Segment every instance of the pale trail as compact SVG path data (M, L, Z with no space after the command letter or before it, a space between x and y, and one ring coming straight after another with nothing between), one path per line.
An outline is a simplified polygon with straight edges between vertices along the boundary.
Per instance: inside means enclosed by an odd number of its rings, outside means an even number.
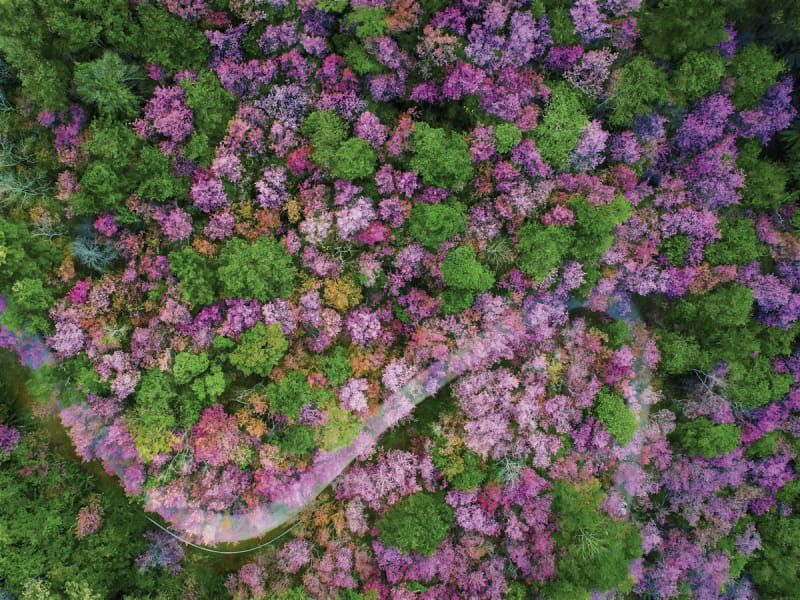
M258 538L291 522L303 509L338 477L354 459L368 455L384 432L412 413L415 406L464 373L489 367L500 359L518 356L525 346L531 332L529 320L540 301L528 304L527 311L508 311L494 327L469 340L444 360L435 362L419 373L400 390L386 398L377 413L366 418L359 433L351 444L332 451L318 453L307 470L293 482L286 485L279 500L243 512L217 511L193 508L181 509L165 509L149 489L144 500L145 510L158 514L183 536L175 534L153 520L156 525L183 542L200 549L223 554L232 554L251 551L277 540L273 539L260 546L241 551L222 552L195 544L235 543ZM651 373L641 360L636 361L633 383L638 400L634 404L641 432L647 423L649 407L645 397L651 397L650 390ZM106 471L119 477L134 461L113 457L100 458ZM614 319L624 319L630 323L641 322L641 317L636 307L627 302L623 313L612 308L609 313ZM628 462L638 462L643 438L637 434L626 447ZM109 430L96 417L91 425L99 439L107 435ZM579 302L572 300L560 306L565 310L583 306ZM623 483L616 485L631 500ZM53 356L45 356L42 361L50 362ZM0 301L0 315L3 307Z

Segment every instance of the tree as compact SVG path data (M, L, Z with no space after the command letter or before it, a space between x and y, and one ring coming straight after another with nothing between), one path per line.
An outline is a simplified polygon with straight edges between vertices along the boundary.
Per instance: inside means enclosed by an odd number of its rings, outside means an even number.
M570 153L574 150L579 137L589 123L589 118L584 110L577 92L572 89L567 85L558 85L553 87L546 109L540 123L533 131L534 140L542 159L547 163L556 168L566 168L569 163Z
M220 252L218 262L220 266L217 272L221 287L223 297L253 299L266 303L277 297L288 297L293 289L295 273L291 257L279 241L266 237L262 237L252 244L238 237L227 242Z
M467 225L464 205L460 203L448 204L433 204L417 203L412 208L407 224L409 233L413 239L421 243L427 250L434 251L444 242L453 236L464 231Z
M711 265L731 264L736 265L745 265L762 257L767 249L760 243L754 226L751 220L746 218L737 218L721 217L719 227L722 238L707 245L704 249L704 256Z
M691 421L680 424L675 429L674 436L690 455L699 454L707 458L713 457L728 453L738 447L740 439L740 430L738 426L731 424L717 424L704 417L700 417Z
M713 0L661 0L656 8L643 12L639 21L643 45L655 56L676 62L688 52L701 50L719 43L728 37L724 29L726 24L725 6Z
M345 349L342 345L336 345L333 349L330 355L325 357L323 365L323 372L331 386L339 386L344 384L352 375L352 368Z
M178 279L182 299L194 307L199 307L213 304L216 298L217 278L212 260L200 255L191 248L184 248L180 250L169 253L168 258L171 273Z
M593 590L606 591L616 587L624 589L627 583L630 562L642 554L641 539L637 529L632 523L616 521L598 510L603 494L598 481L580 487L558 480L553 486L551 510L557 518L558 530L553 536L559 551L557 580L542 587L541 593L544 597L556 600L578 599L584 600L589 598Z
M771 360L768 356L760 355L756 357L745 356L738 360L730 363L729 370L726 380L726 391L732 403L745 410L759 407L773 401L777 401L787 394L794 380L790 373L777 373L772 370Z
M145 461L150 461L159 452L169 452L176 439L169 429L176 426L175 409L178 403L178 395L175 389L174 380L170 375L154 367L143 372L134 394L134 406L126 412L126 418L135 444Z
M768 513L756 519L757 528L761 538L761 548L747 566L747 571L756 583L762 598L776 599L789 598L795 595L800 583L800 517L794 515L780 516L776 513Z
M127 168L134 157L138 156L141 140L128 125L106 117L98 117L93 120L87 130L88 136L82 147L95 158L109 165L116 170Z
M356 138L350 138L339 147L336 156L336 161L333 167L332 174L335 178L352 180L369 178L373 176L375 171L375 164L377 157L370 143L364 139Z
M742 205L747 208L763 211L777 210L781 205L792 201L796 194L787 194L786 189L789 178L787 168L782 164L760 157L762 148L757 140L747 140L740 144L736 165L745 171L745 185L742 189ZM800 215L796 210L795 215Z
M241 334L238 344L227 355L227 360L235 367L245 375L257 374L263 377L267 377L286 352L289 346L278 324L266 325L262 322L258 322L254 327Z
M673 72L672 83L676 95L682 104L696 99L701 98L718 89L720 81L725 71L725 60L716 49L690 52L684 56L678 68Z
M522 137L522 132L517 126L511 123L501 123L495 127L494 133L496 141L495 148L497 152L502 154L507 152L521 141Z
M347 124L334 110L324 110L310 113L303 122L301 128L302 133L311 140L313 150L310 157L319 167L330 168L335 164L338 150L347 137Z
M474 249L470 246L460 246L448 252L441 266L442 277L448 287L443 294L444 302L442 309L445 313L455 313L471 305L474 300L474 294L488 291L494 284L495 279L492 271L477 261Z
M432 555L449 532L455 519L453 509L445 502L443 493L418 492L407 497L394 504L376 524L383 542L406 553L414 551L424 555Z
M145 146L141 151L139 159L133 167L131 180L138 183L136 191L142 198L163 202L172 198L185 199L189 192L190 184L189 179L175 176L172 172L172 161L159 148L152 146Z
M209 147L216 147L226 134L228 124L235 114L237 104L235 95L223 88L216 74L210 70L202 70L195 83L188 79L181 80L180 84L185 92L186 102L193 112L196 131L195 135L205 136Z
M187 352L180 352L175 357L173 364L173 375L177 384L180 385L188 383L207 370L210 364L207 353L203 352L198 354Z
M23 278L18 280L12 285L8 300L7 310L2 315L2 323L13 331L27 331L35 335L50 335L52 331L52 324L48 315L48 309L54 301L53 293L50 288L45 288L42 279L36 278Z
M59 264L62 255L58 248L44 238L33 235L27 223L17 219L0 215L0 294L9 294L12 284L23 278L43 278L45 273Z
M276 443L284 452L291 454L309 454L316 446L314 431L310 426L299 424L290 426L278 435Z
M637 424L635 415L627 408L623 397L606 389L602 389L599 393L595 402L595 412L598 418L602 421L605 428L617 441L620 445L624 445L628 443L637 429Z
M572 245L575 238L574 232L566 225L551 225L546 227L537 221L531 221L517 231L519 241L517 245L518 256L517 264L522 271L531 276L537 281L543 280L551 270L561 265Z
M127 120L136 116L140 108L140 100L132 90L143 80L143 75L138 65L125 63L117 53L107 50L100 59L84 63L76 63L74 81L77 96L85 102L96 105L101 116Z
M317 406L332 398L332 393L329 389L319 388L312 389L309 385L306 376L298 371L290 371L277 383L270 383L266 389L267 400L271 410L295 419L299 418L301 407L305 405Z
M125 48L128 53L144 58L145 62L165 67L174 73L182 69L202 71L206 68L211 51L208 41L200 29L163 8L146 2L140 2L133 8L141 28L139 38L131 41L133 48Z
M774 56L771 50L767 47L751 41L739 52L735 55L731 65L731 71L736 81L732 95L732 99L735 109L741 111L755 108L768 88L776 83L778 75L785 69L783 62Z
M423 184L445 188L459 188L470 180L472 173L472 163L468 145L463 135L453 131L431 127L423 122L416 122L411 138L411 150L413 154L410 163L411 170L422 178Z
M610 99L612 110L609 120L612 125L619 127L629 127L635 115L650 113L653 109L653 104L665 101L669 96L669 87L666 73L650 60L642 56L636 56L621 68L613 94Z

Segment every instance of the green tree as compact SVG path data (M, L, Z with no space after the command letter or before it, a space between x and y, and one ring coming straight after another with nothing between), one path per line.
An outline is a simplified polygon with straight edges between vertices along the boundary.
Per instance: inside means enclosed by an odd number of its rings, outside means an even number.
M713 457L728 453L737 448L740 440L740 430L738 426L731 424L717 424L704 417L700 417L691 421L679 424L674 433L675 437L690 455L699 454L707 458Z
M358 138L350 138L341 145L337 151L336 160L332 172L333 177L340 179L346 179L353 180L369 178L374 175L377 156L370 143L364 139Z
M145 2L140 2L133 8L140 25L140 35L138 40L130 40L135 46L127 50L131 53L142 57L146 62L163 66L173 72L184 69L213 73L205 70L212 50L205 36L198 27L183 19L170 13L164 8Z
M211 260L199 254L191 248L183 248L179 250L169 253L168 258L171 273L178 279L182 299L195 307L199 307L213 304L216 299L217 276Z
M800 582L800 517L794 515L780 516L776 513L767 513L755 520L761 539L761 547L747 566L747 571L755 582L762 598L778 600L795 596Z
M702 50L728 38L724 29L726 22L725 5L714 0L660 0L656 8L642 11L639 21L643 46L655 56L676 62L688 52Z
M267 377L274 367L284 355L288 349L289 345L278 324L266 325L262 322L258 322L253 328L247 330L241 334L238 344L227 354L227 358L230 363L245 375L257 374L263 377Z
M111 166L117 170L128 167L133 158L138 156L141 145L141 140L128 125L111 119L101 117L93 120L87 129L88 137L82 147L95 158Z
M24 221L0 215L0 294L8 294L16 281L25 278L43 278L46 273L59 264L62 258L62 254L59 249L42 237L34 236L29 227Z
M177 425L175 409L179 401L173 377L157 368L152 368L145 371L135 389L133 407L126 412L126 418L135 444L145 460L150 460L159 452L170 452L175 439L170 429Z
M783 204L789 203L797 198L797 192L789 194L786 190L789 178L788 171L784 165L761 157L762 148L758 140L746 140L740 144L736 165L744 170L746 176L745 185L742 189L742 205L753 210L766 211L776 210ZM794 215L800 215L796 210Z
M668 261L672 266L681 267L685 265L685 257L690 248L692 243L691 238L682 232L664 239L663 239L659 246L659 252L665 255Z
M314 111L306 117L301 126L301 131L306 137L310 138L313 150L310 158L319 166L323 168L332 168L337 158L337 153L340 147L346 139L348 134L348 128L346 123L334 110Z
M311 452L316 446L315 436L313 428L307 425L298 424L290 426L278 436L276 442L282 451L291 454L306 454Z
M352 368L345 349L342 345L336 345L329 356L325 357L323 365L323 372L331 386L339 386L344 384L352 375Z
M737 218L721 217L719 225L721 238L706 246L704 250L704 256L711 265L731 264L736 265L745 265L764 256L767 249L760 243L754 226L751 220L747 218Z
M597 480L588 486L581 488L558 480L553 486L551 510L557 518L558 530L553 536L558 548L557 579L543 587L541 592L544 597L554 600L587 600L593 590L605 591L616 587L622 591L629 589L628 572L631 561L642 555L641 538L636 527L631 522L615 521L598 509L603 497L603 493Z
M701 361L702 350L693 336L663 329L657 329L657 342L661 358L658 366L665 374L681 374L700 367Z
M464 231L467 225L464 205L460 203L448 204L433 204L417 203L412 208L407 224L409 233L413 239L419 242L430 251L434 251L443 243L455 235Z
M217 273L224 298L245 298L267 302L277 297L288 297L292 292L295 273L291 257L279 241L267 237L262 237L252 244L240 238L235 238L227 242L220 252L219 259L219 268Z
M684 103L703 97L716 90L725 71L725 60L717 50L703 50L690 52L684 56L679 66L674 72L672 78L673 87L678 98Z
M778 75L785 69L783 62L774 56L769 47L751 42L735 55L731 64L731 73L735 79L734 89L731 97L735 108L739 110L746 110L755 108L768 88L776 83Z
M7 308L0 319L4 325L13 331L20 331L24 330L37 335L48 335L52 333L52 325L48 315L48 310L54 302L53 290L44 287L43 279L35 278L23 278L18 280L12 285L8 300Z
M619 73L617 82L613 93L610 99L612 110L609 120L611 124L617 127L630 127L634 115L652 112L654 104L662 102L669 98L669 88L667 74L648 58L638 55L623 66Z
M138 161L133 165L131 180L139 183L136 189L137 194L145 199L163 202L173 198L185 199L188 195L190 188L190 180L173 175L171 159L164 155L159 148L147 145L141 150Z
M477 261L474 249L470 246L460 246L449 251L441 267L442 276L445 283L448 287L443 294L444 301L442 309L445 313L455 313L473 304L475 293L481 293L489 290L494 284L495 278L491 270Z
M495 150L501 154L507 152L521 141L522 137L522 132L517 126L511 123L503 123L496 126L494 133L496 141Z
M120 171L100 161L94 161L89 164L79 180L82 191L70 196L73 213L79 216L95 216L105 211L115 212L122 208L130 192L126 178Z
M762 406L772 401L777 401L787 394L794 380L790 373L777 373L772 370L771 359L763 354L756 357L744 357L740 360L734 361L729 364L729 370L726 380L726 392L731 402L743 409L750 409Z
M277 383L270 383L266 389L267 400L271 410L295 419L299 418L301 407L307 404L317 406L332 398L332 394L329 389L321 388L311 388L308 383L306 375L298 371L290 371Z
M388 27L385 16L385 9L368 6L359 6L346 15L346 22L351 25L356 24L355 31L357 37L361 39L369 37L380 37L386 32Z
M130 119L136 116L140 109L140 100L133 90L143 79L143 73L138 65L126 63L119 55L107 49L99 59L84 63L76 63L74 81L77 96L86 103L95 105L102 116Z
M180 352L175 356L173 364L173 374L176 383L180 385L188 383L204 372L209 368L210 364L207 353L203 352L196 354L188 352Z
M184 88L187 105L193 110L196 135L200 134L206 136L209 147L216 147L226 134L228 124L235 114L237 104L236 97L230 92L223 88L216 74L211 70L203 70L194 83L189 79L181 80L180 85Z
M575 238L574 233L567 225L552 225L545 227L538 221L531 221L517 231L519 241L517 245L518 256L517 264L522 271L531 276L537 281L542 281L551 270L561 265L565 257L570 250Z
M424 184L444 188L459 188L470 180L472 173L472 163L468 145L463 135L456 132L431 127L423 122L415 122L411 141L411 150L413 154L410 163L411 170L420 176Z
M580 135L589 123L589 118L584 110L579 96L577 92L564 85L558 85L552 88L550 97L539 125L533 131L534 139L542 160L557 168L564 168L568 166L570 154L574 149Z
M417 492L395 503L377 523L381 538L385 544L397 548L406 554L413 551L423 555L432 555L449 532L455 519L453 510L445 501L442 493Z
M623 397L606 389L602 389L599 393L595 402L595 413L602 422L606 430L616 439L619 444L624 445L629 442L636 430L637 426L636 417L627 407Z

